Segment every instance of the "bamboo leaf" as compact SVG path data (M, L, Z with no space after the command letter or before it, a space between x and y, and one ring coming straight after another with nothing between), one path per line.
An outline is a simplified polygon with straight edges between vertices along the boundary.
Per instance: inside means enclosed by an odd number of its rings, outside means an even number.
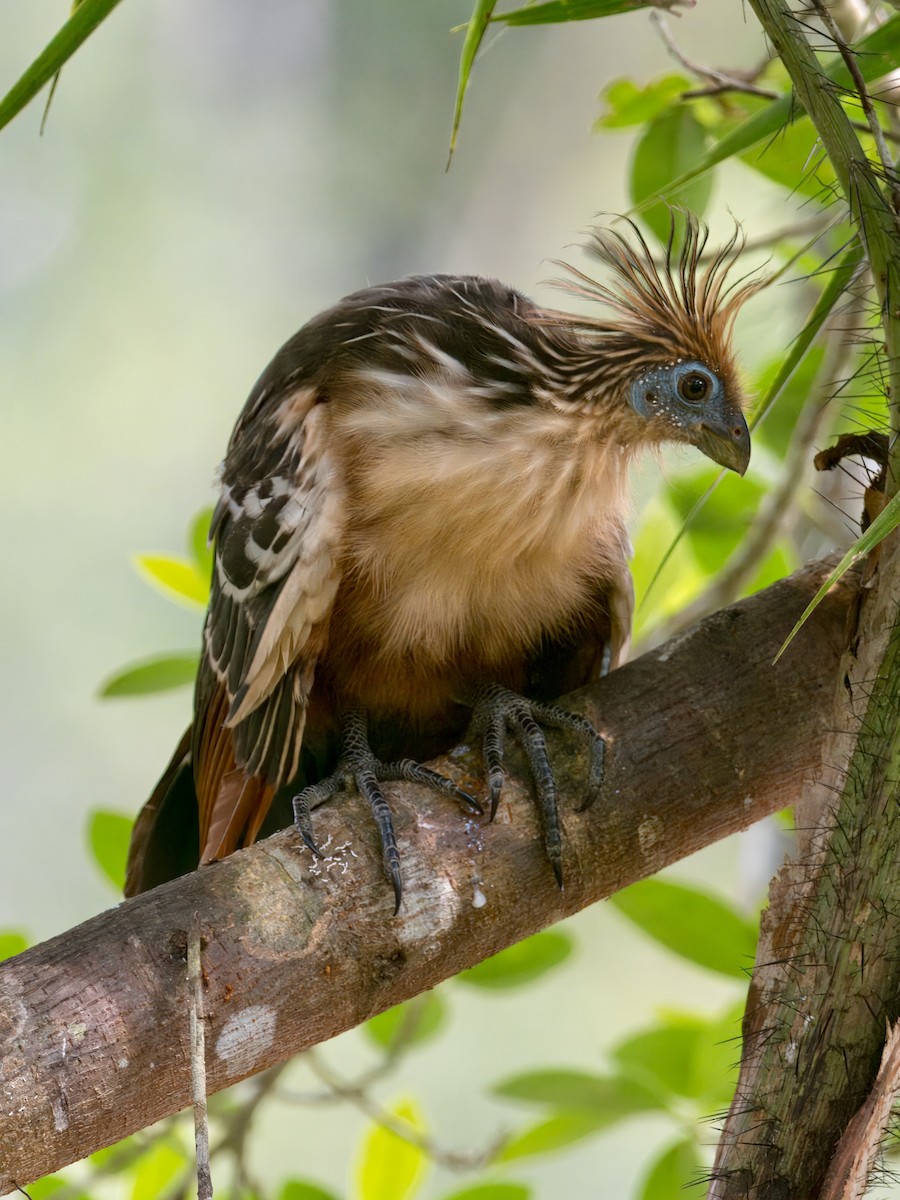
M598 18L634 11L646 7L673 8L678 0L552 0L547 3L527 6L494 16L490 19L518 26L557 23Z
M63 26L0 102L0 130L19 114L34 97L59 71L81 45L121 0L82 0Z
M457 135L461 118L463 104L473 64L487 28L496 0L477 0L467 27L467 31L460 58L459 75L447 164L448 170L456 145Z
M791 631L773 661L777 663L808 618L828 592L858 560L866 555L900 524L900 493L893 496L884 509L848 551L823 584Z

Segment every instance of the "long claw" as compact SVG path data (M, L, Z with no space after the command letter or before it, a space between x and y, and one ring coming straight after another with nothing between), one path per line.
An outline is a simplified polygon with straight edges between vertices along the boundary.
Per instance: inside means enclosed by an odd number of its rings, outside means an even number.
M411 759L404 759L397 762L384 765L379 773L380 781L401 780L419 783L458 801L471 812L477 815L483 815L483 807L477 800L446 777Z
M503 762L507 729L513 733L526 755L544 836L545 850L559 888L563 888L562 843L557 800L557 786L540 724L571 731L588 740L590 747L590 764L586 793L582 808L587 808L594 802L601 788L604 773L605 741L585 718L554 706L528 700L498 685L487 685L477 694L471 729L473 736L481 735L490 801L490 817L494 818L504 781Z
M562 887L561 838L557 800L556 781L550 764L544 734L529 711L514 714L512 719L520 732L520 740L526 755L537 795L538 807L544 834L545 849L560 888Z
M390 809L380 788L374 770L367 770L360 775L356 781L369 805L379 831L382 847L382 858L385 871L392 883L395 897L395 905L394 916L398 912L402 898L402 882L400 872L400 857Z
M399 851L389 806L379 785L389 781L406 780L425 785L464 805L468 811L481 815L484 811L478 801L446 777L409 759L393 763L383 763L375 757L369 743L365 712L355 710L346 715L343 731L343 752L335 771L325 779L304 789L292 800L295 824L306 846L318 857L323 857L313 838L311 816L312 809L335 796L355 788L368 802L380 834L384 871L392 885L395 899L395 915L399 910L403 893Z
M317 858L324 858L324 854L317 845L313 838L311 816L311 801L314 797L316 785L305 789L291 800L294 816L294 821L304 843Z

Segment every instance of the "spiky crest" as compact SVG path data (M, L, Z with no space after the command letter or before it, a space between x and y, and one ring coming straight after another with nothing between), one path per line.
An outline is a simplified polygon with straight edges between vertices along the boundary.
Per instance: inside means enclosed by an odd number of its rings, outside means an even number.
M584 354L572 366L572 382L597 385L605 392L632 378L637 371L680 358L702 360L729 382L734 372L731 338L735 318L744 302L764 285L765 279L757 274L731 277L745 241L740 227L706 263L701 262L708 242L708 229L690 215L676 225L674 218L663 261L659 264L637 226L626 218L628 233L612 229L593 230L587 249L612 272L612 279L603 283L565 262L558 262L569 278L553 281L570 294L601 304L609 311L600 316L541 312L539 320L549 329L565 326L577 334ZM676 249L676 231L681 235Z

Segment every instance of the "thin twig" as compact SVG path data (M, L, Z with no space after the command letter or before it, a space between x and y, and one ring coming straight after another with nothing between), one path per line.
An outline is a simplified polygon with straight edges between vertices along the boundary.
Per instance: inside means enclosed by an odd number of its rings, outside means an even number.
M334 1096L351 1104L371 1120L426 1153L434 1162L453 1170L471 1170L483 1168L493 1160L506 1140L504 1135L496 1136L482 1151L452 1151L441 1148L430 1138L380 1106L358 1085L341 1079L314 1050L309 1050L304 1056L315 1076ZM281 1096L289 1101L293 1098L290 1093L282 1092Z
M198 1200L212 1200L213 1190L211 1171L206 1079L205 1034L203 1011L203 985L202 978L200 921L198 916L188 933L187 954L187 971L189 990L191 1072L191 1092L194 1122Z
M713 87L690 93L684 93L685 98L695 95L710 95L729 91L742 92L770 99L779 99L779 92L759 87L754 82L759 76L768 64L768 57L754 71L731 74L694 62L685 55L676 42L663 15L655 10L650 12L650 19L658 32L670 54L690 73L701 79L708 80Z
M900 144L900 134L892 130L887 130L882 128L881 132L885 140L896 144ZM859 121L851 121L851 126L859 132L870 133L870 128L867 123Z
M781 94L771 89L764 88L752 83L727 78L722 82L709 84L703 87L689 89L679 94L682 100L688 100L730 94L746 94L773 100L779 99Z
M742 244L742 254L759 250L768 250L786 240L815 233L816 237L801 248L800 255L805 255L820 237L829 232L834 226L834 221L822 214L784 226L770 234L764 234L754 238L748 237ZM699 258L702 263L717 257L718 249L705 250ZM798 255L793 255L787 266L792 266Z
M823 0L813 0L813 5L839 52L852 78L869 131L874 139L883 177L889 189L895 214L900 212L900 192L897 185L897 177L884 134L855 55L847 43L832 14Z

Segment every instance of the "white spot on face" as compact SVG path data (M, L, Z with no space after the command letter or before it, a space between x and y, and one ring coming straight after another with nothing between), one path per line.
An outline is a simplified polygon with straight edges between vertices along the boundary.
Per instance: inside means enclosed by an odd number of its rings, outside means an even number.
M227 1063L232 1074L245 1074L252 1070L274 1041L277 1014L271 1007L260 1005L250 1005L229 1017L217 1039L215 1049L217 1055Z

